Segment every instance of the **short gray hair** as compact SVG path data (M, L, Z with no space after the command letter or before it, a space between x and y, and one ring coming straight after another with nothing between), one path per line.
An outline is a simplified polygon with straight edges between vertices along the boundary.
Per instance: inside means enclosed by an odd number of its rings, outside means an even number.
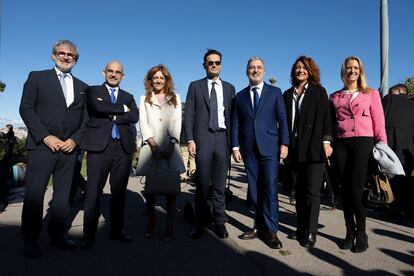
M263 66L265 66L263 59L257 56L254 56L250 58L249 59L247 63L247 70L249 66L249 64L253 61L254 61L258 60L262 62Z
M75 51L76 59L77 61L79 58L79 54L78 49L76 45L77 44L75 44L69 40L58 40L53 44L52 53L52 54L56 54L57 51L56 50L59 46L63 45L74 50Z

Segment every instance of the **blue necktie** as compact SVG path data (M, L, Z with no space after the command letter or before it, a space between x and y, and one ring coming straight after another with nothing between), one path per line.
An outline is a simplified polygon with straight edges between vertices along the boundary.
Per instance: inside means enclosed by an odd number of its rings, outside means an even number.
M252 89L254 94L254 112L256 113L259 103L260 98L257 90L258 89L257 87L253 87Z
M120 139L120 136L119 131L115 122L114 123L114 124L112 128L112 138L115 139ZM110 88L111 96L111 101L112 103L116 103L116 98L115 93L116 89L112 88Z

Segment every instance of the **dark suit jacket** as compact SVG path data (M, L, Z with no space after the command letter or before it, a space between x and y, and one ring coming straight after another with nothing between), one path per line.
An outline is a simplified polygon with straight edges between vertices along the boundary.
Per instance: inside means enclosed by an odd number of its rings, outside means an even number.
M123 90L119 89L116 103L112 103L107 87L104 84L100 86L92 86L88 88L86 99L89 119L86 123L86 131L81 144L82 149L89 151L101 151L105 149L108 143L112 138L112 128L115 122L119 130L121 143L125 151L129 153L132 153L136 151L136 139L134 129L139 117L138 109L135 100L131 94ZM124 112L124 104L131 110L128 112ZM116 116L116 121L113 120L113 116Z
M298 124L298 131L297 144L298 156L288 156L288 161L295 161L299 162L314 161L320 162L325 160L325 154L323 150L323 141L328 141L332 142L332 127L329 108L329 100L325 89L321 86L314 86L309 84L306 92L303 97ZM292 137L292 106L294 87L292 87L284 92L284 98L286 105L287 116L290 136ZM293 158L297 160L292 160Z
M232 147L239 147L243 157L247 157L254 153L255 140L259 151L262 156L268 156L277 157L280 144L289 145L289 137L284 100L280 89L265 83L261 94L258 108L256 114L254 112L250 95L250 87L248 86L237 94L234 100L233 106L232 127Z
M414 109L414 103L410 99L408 95L402 95L404 94L396 95L389 94L384 97L382 102L383 104L385 119L385 124L387 135L387 140L388 144L396 154L404 166L407 175L411 175L411 171L414 164L414 115L413 117Z
M64 141L71 137L78 146L85 131L84 124L87 119L87 115L85 101L85 91L88 85L73 76L74 96L74 101L68 108L67 106L59 80L56 73L55 69L50 70L36 71L30 73L27 80L24 85L20 108L20 114L28 129L28 134L26 147L29 149L48 149L46 145L43 143L43 139L49 135L53 135Z
M198 150L203 149L205 144L209 142L205 135L209 132L209 122L210 112L209 95L207 77L193 82L189 86L185 105L184 124L187 140L187 141L194 140ZM228 146L230 146L230 131L231 129L230 125L231 119L231 106L232 100L235 94L235 89L233 85L225 81L221 80L223 87L223 99L225 111L224 111L228 142Z

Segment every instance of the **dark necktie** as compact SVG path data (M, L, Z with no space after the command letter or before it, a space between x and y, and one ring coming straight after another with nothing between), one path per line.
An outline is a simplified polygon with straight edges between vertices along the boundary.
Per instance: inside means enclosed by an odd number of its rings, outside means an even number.
M119 131L115 122L114 123L114 124L112 128L112 138L115 139L120 139L120 136ZM116 103L116 98L115 93L116 89L112 88L110 88L111 96L111 101L112 103Z
M210 92L210 115L209 126L211 130L216 131L217 131L219 127L218 124L218 113L217 100L217 96L216 91L214 85L215 87L216 82L212 82L212 88Z
M297 137L298 131L298 125L300 114L300 100L303 94L303 91L302 94L300 96L296 94L295 107L295 116L293 124L293 131L294 137Z
M253 87L252 90L254 94L254 112L256 113L259 103L260 98L257 90L258 89L257 87Z

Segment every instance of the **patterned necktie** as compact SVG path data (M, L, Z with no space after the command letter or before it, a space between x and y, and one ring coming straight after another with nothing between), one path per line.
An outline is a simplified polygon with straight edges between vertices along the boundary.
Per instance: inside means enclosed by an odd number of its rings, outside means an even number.
M303 92L300 96L296 94L296 101L294 97L295 105L295 116L293 124L293 133L294 137L297 137L298 131L298 125L300 117L300 101L303 94Z
M215 87L216 82L212 82L212 88L210 92L210 113L209 128L214 131L216 131L219 129L218 122L218 115L217 96L216 91L214 85Z
M257 90L258 89L257 87L253 87L252 89L254 94L254 112L256 113L259 103L260 98Z
M65 80L65 79L67 76L67 74L65 73L60 73L59 76L60 83L63 91L63 94L65 98L66 101L67 98L67 86Z
M112 138L115 139L120 139L120 136L119 131L115 122L114 123L114 124L112 128ZM116 89L114 88L110 88L111 96L110 94L111 98L111 102L113 103L116 103L116 98L115 93Z

